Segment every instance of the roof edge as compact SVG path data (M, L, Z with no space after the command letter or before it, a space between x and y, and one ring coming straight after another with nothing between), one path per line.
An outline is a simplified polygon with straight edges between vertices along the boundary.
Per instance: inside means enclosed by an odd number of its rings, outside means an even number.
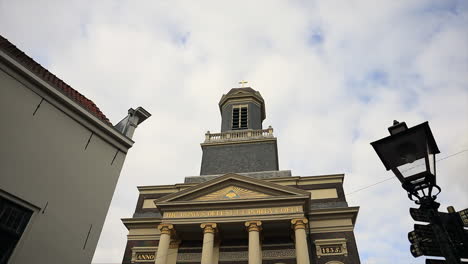
M7 39L0 35L0 51L2 51L9 57L17 62L33 74L49 84L54 88L62 93L77 103L81 107L95 116L99 119L111 126L113 125L105 115L94 102L83 95L48 70L22 51Z
M134 143L134 141L118 132L108 121L104 120L93 114L77 102L53 86L47 81L40 77L8 54L0 49L0 60L5 62L7 67L9 66L16 72L34 83L49 96L70 109L73 112L77 114L92 125L102 131L113 139L124 146L127 149L120 149L125 153Z

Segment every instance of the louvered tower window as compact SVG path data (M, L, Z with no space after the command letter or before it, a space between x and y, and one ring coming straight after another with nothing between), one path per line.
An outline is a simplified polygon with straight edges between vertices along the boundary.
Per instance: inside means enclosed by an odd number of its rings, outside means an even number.
M243 129L247 129L248 127L247 123L248 117L248 109L247 105L240 105L236 106L233 106L232 117L232 129L234 130Z

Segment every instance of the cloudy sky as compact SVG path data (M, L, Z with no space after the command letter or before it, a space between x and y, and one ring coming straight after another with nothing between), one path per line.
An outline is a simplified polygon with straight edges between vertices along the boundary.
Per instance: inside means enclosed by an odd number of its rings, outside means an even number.
M266 102L267 117L263 126L272 125L278 138L280 169L292 170L293 175L303 176L345 173L345 190L349 204L361 206L355 232L362 262L366 264L424 263L423 258L414 259L410 254L407 233L414 227L407 209L412 206L396 179L391 179L366 189L362 188L390 178L369 143L387 135L387 128L395 118L412 126L428 120L441 151L438 167L439 185L444 189L439 197L442 210L452 204L458 210L468 207L468 26L468 1L430 0L411 1L407 0L378 1L374 0L316 1L96 1L88 0L66 1L0 0L0 33L39 62L96 103L113 123L117 123L130 107L144 106L153 116L139 127L134 138L136 143L129 153L109 210L93 263L120 263L126 241L126 230L119 219L132 216L138 194L136 186L182 183L185 176L199 175L201 156L200 144L206 131L220 131L220 117L217 104L221 96L244 79L255 89L260 91Z

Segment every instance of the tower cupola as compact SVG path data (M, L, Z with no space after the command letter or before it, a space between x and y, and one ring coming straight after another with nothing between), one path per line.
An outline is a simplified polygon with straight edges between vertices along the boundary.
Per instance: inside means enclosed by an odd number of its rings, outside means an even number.
M265 104L264 100L259 92L249 87L242 87L240 88L233 88L226 94L221 97L219 104L219 108L222 116L221 129L221 133L211 133L209 130L205 135L205 140L201 145L203 151L201 169L200 175L216 175L228 173L257 172L278 171L278 164L277 141L273 134L273 129L271 126L266 129L262 129L262 123L266 116L265 111Z
M259 92L249 87L243 88L233 88L228 93L223 95L219 102L219 106L222 118L221 127L221 132L236 130L251 129L255 130L262 129L262 123L266 116L265 111L265 105L264 100Z

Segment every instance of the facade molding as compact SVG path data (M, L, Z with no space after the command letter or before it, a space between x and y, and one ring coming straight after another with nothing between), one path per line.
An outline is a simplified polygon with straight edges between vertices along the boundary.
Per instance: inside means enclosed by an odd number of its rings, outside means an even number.
M202 147L207 146L228 145L247 144L252 144L268 142L277 143L277 139L274 137L270 138L264 138L254 139L250 139L235 141L226 141L212 142L200 143L201 148Z
M261 180L285 186L291 186L316 185L332 183L343 183L345 175L343 174L332 174L330 175L306 176L292 176L284 177L266 178ZM136 186L141 194L164 193L170 194L181 191L189 188L198 185L197 183L178 183L180 184L168 185L160 185L140 186ZM218 176L223 176L221 175L215 175Z

